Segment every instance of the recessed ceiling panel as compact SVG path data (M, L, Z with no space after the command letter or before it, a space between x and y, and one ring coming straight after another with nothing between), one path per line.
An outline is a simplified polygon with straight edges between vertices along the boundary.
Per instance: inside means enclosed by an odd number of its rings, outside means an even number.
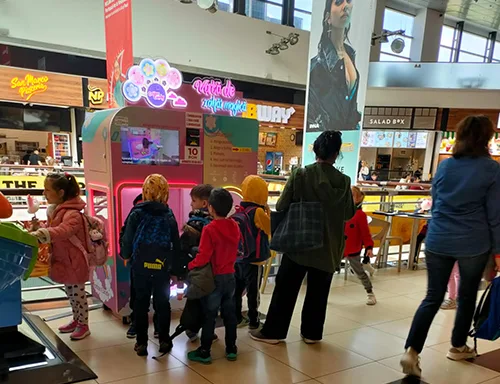
M498 30L500 26L500 0L405 0L405 2L411 5L433 9L445 13L450 16L463 20L494 30Z

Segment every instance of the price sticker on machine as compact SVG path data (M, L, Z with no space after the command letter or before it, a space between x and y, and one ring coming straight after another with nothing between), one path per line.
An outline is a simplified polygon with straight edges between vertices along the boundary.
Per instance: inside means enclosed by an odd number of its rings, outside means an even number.
M181 161L181 163L186 164L201 164L203 163L201 159L201 147L185 146L185 151L184 160Z

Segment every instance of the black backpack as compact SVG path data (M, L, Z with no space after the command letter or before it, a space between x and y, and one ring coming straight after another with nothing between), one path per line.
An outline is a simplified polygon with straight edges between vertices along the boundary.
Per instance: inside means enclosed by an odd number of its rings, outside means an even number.
M172 264L173 248L171 228L171 221L174 217L170 209L167 213L163 212L160 214L146 215L142 220L138 227L133 243L132 264L133 269L139 273L152 274L157 274L163 272L169 272Z
M493 341L500 337L500 277L497 277L490 283L481 298L474 315L473 324L473 328L468 335L474 338L475 348L477 351L477 338Z

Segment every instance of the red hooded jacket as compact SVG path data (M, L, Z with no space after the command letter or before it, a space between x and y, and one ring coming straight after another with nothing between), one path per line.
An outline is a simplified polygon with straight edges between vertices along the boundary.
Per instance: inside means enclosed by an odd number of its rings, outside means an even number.
M230 274L235 272L234 265L236 261L241 234L238 224L233 219L222 219L218 220L214 220L203 229L202 233L198 253L196 257L188 266L189 270L207 265L208 263L212 264L213 275L217 275Z
M360 255L363 248L368 249L372 249L374 244L369 228L367 216L360 207L356 212L354 217L345 224L345 232L346 240L344 252L344 257Z

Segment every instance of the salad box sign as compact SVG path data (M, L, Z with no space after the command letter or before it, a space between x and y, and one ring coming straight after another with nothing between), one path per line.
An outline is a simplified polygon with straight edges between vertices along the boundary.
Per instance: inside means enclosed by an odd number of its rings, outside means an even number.
M365 116L363 126L363 128L395 128L400 129L398 128L409 129L411 126L411 116L400 116L396 117L390 116Z
M181 87L183 83L183 78L181 73L178 69L171 67L167 61L163 59L151 60L153 59L143 59L139 65L132 66L128 71L127 78L123 85L122 91L125 99L131 103L136 103L143 99L153 108L163 108L167 103L171 103L172 107L185 109L188 105L186 99L176 93Z

